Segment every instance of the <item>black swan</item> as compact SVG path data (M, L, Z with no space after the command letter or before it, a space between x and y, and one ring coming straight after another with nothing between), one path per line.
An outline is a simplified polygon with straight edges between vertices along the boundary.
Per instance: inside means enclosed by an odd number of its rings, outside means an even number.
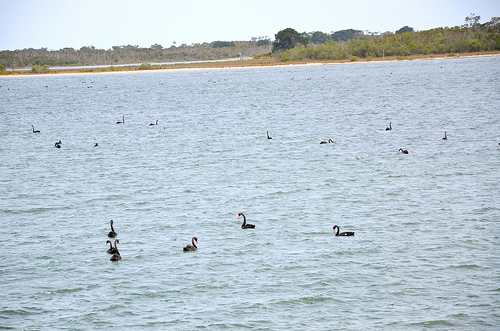
M98 143L95 143L94 147L98 147Z
M244 229L255 228L255 225L251 224L246 224L246 218L244 214L243 213L239 213L238 215L238 219L241 216L243 216L244 220L242 225L241 228Z
M153 126L158 125L158 120L156 120L156 124L154 123L150 123L149 126Z
M400 151L404 154L408 154L408 150L405 150L401 148L398 150Z
M118 243L120 243L118 239L115 239L115 247L113 247L113 245L111 241L109 240L106 241L106 244L110 243L110 247L107 251L107 253L112 254L116 254L118 253L117 244Z
M188 245L182 249L184 250L182 251L193 251L197 250L197 245L196 247L195 240L197 244L198 240L197 237L192 237L192 245Z
M62 144L61 140L60 140L56 142L55 145L56 148L61 148L61 144Z
M108 237L113 238L117 236L117 234L114 230L113 225L114 223L112 219L110 222L111 227L111 231L108 233Z
M267 132L267 139L272 139L272 137L270 137L268 131Z
M31 125L32 127L33 133L40 133L40 131L39 130L35 130L33 125Z
M124 122L124 116L122 116L122 121L117 121L116 125L117 124L123 124Z
M339 233L340 229L339 229L338 225L334 225L336 226L333 226L333 230L335 234L335 236L354 236L354 232L345 232ZM336 228L336 232L335 230Z
M445 131L444 136L442 139L443 140L447 140L447 131L446 133Z
M119 242L118 240L115 240L115 250L114 254L110 259L110 261L118 261L122 259L122 258L117 248L116 243L120 243Z
M389 127L386 128L386 131L392 130L392 123L391 121Z
M333 142L333 140L332 139L328 139L328 141L321 141L320 144L334 143Z

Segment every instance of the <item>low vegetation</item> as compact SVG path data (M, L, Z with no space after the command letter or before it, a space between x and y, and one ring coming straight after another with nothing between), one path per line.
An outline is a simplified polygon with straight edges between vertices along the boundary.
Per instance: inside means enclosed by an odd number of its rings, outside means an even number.
M277 58L281 61L314 60L344 60L352 57L363 58L372 58L396 56L401 57L419 55L475 52L500 51L500 17L495 17L489 22L479 24L480 17L473 14L466 18L466 25L451 28L447 27L415 32L412 28L405 27L394 33L387 32L382 34L364 34L360 31L346 29L344 35L352 39L339 41L339 33L334 33L329 36L325 34L312 33L309 40L318 42L305 45L304 43L296 43L291 47L287 47L285 51L277 54Z
M299 33L291 27L277 32L274 43L267 37L253 38L249 41L216 41L209 43L163 47L159 43L147 48L129 45L125 46L115 46L107 50L97 49L92 46L86 46L76 50L72 48L50 51L46 48L38 49L28 49L0 52L0 74L12 74L16 68L31 68L31 73L39 73L69 71L86 72L134 70L151 70L169 68L219 67L267 65L292 62L297 63L312 61L370 61L378 59L406 59L476 53L496 53L500 51L500 17L493 17L489 22L479 24L480 16L471 13L462 26L438 28L422 31L414 31L410 26L404 26L395 32L373 33L350 29L327 33L318 31L307 33ZM195 62L159 65L154 63L230 59L254 59L245 61L214 63L199 63ZM86 66L90 65L111 65L106 68L87 68L75 70L55 70L48 67ZM143 63L139 65L123 67L118 64Z

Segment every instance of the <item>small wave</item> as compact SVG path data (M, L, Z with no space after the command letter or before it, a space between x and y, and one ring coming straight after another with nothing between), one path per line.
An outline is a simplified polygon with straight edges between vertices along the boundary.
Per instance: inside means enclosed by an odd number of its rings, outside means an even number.
M411 326L423 326L427 328L430 327L453 327L454 325L455 324L446 320L431 320L433 321L428 321L413 323L408 324Z

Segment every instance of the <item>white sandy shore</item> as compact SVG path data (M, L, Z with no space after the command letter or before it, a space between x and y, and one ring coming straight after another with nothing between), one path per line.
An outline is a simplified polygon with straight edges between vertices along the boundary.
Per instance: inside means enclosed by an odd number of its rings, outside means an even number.
M420 58L400 60L382 60L364 61L342 62L319 63L315 62L296 64L255 65L228 67L213 67L191 68L171 68L147 70L108 71L102 72L78 72L35 74L2 75L0 75L0 78L11 78L34 77L63 76L75 76L98 75L130 74L139 73L177 72L192 71L223 70L246 69L260 69L265 68L288 67L318 66L325 65L339 65L362 64L366 64L392 62L432 60L453 59L468 58L485 57L500 56L500 54L486 54L454 56L446 56L436 57Z

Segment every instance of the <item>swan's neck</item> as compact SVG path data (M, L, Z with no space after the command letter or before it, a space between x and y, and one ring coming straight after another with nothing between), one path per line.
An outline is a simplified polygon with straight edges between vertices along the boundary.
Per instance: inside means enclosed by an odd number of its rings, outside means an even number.
M192 238L192 245L196 248L198 247L196 246L194 238Z
M246 219L245 215L241 214L243 217L244 222L243 220L243 226L246 225Z
M335 236L339 236L339 231L340 231L339 227L334 227L334 230Z
M113 224L111 222L110 226L111 224L111 230L114 232Z
M117 240L115 240L115 248L114 246L115 250L115 254L121 255L120 254L117 247Z

